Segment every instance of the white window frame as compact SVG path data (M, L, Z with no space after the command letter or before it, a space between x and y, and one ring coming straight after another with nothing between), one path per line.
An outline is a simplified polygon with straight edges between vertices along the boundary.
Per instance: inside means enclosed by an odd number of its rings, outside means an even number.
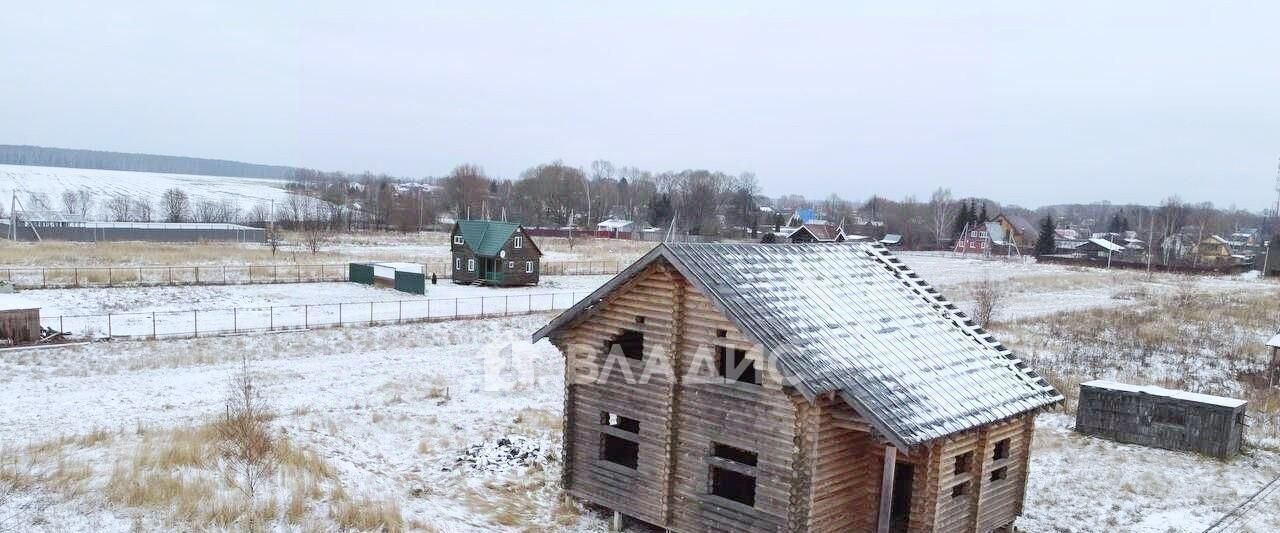
M462 268L462 259L462 257L455 258L455 263L454 267L456 271L460 271Z
M464 244L464 238L460 235L455 235L453 239L453 243L459 245Z
M474 272L475 270L475 259L468 259L467 267L469 272Z
M514 270L514 261L508 261L508 263L507 268L510 270Z
M523 240L522 236L518 235L513 238L513 247L518 249L522 248Z
M525 272L530 274L534 272L534 262L532 261L526 261L525 264Z

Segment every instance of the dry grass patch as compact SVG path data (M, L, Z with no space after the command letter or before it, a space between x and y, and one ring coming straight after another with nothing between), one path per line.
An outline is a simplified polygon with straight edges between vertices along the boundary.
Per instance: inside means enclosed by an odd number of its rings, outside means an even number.
M335 501L330 507L330 517L342 530L367 531L378 531L386 533L401 533L404 529L404 523L399 504L392 500L377 500L365 498L353 499L343 498Z

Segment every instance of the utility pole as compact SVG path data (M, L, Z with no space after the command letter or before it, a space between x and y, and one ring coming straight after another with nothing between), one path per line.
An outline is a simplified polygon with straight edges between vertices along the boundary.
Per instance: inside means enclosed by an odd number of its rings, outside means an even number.
M1150 219L1149 230L1149 237L1147 243L1148 250L1147 273L1148 282L1150 281L1152 274L1151 270L1152 262L1152 256L1154 244L1153 239L1155 218L1153 213L1149 218Z

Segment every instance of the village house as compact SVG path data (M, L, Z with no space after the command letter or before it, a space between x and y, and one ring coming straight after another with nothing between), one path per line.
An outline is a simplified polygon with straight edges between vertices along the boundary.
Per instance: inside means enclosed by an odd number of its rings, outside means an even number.
M677 532L1008 531L1023 507L1035 413L1063 400L1056 390L882 246L872 242L793 245L663 243L532 336L534 341L547 337L566 355L563 484L568 494L623 516Z
M460 220L455 223L450 234L452 261L452 278L455 283L500 286L536 285L539 281L541 252L522 226L516 223L482 220Z
M822 220L814 220L803 224L787 235L787 242L794 243L829 242L841 242L845 241L847 237L841 228Z
M993 221L999 224L1004 231L1005 239L1008 243L1022 250L1027 250L1034 247L1039 238L1040 234L1038 227L1024 217L1015 215L1007 215L1002 213L996 216Z

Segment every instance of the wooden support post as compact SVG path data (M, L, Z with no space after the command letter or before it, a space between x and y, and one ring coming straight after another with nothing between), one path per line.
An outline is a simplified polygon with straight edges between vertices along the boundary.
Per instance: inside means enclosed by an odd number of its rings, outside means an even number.
M897 447L887 445L884 449L884 458L881 489L880 494L878 526L877 533L888 533L889 531L892 507L893 491L896 468Z
M611 522L610 531L617 532L622 532L623 522L622 514L617 511L613 511Z

